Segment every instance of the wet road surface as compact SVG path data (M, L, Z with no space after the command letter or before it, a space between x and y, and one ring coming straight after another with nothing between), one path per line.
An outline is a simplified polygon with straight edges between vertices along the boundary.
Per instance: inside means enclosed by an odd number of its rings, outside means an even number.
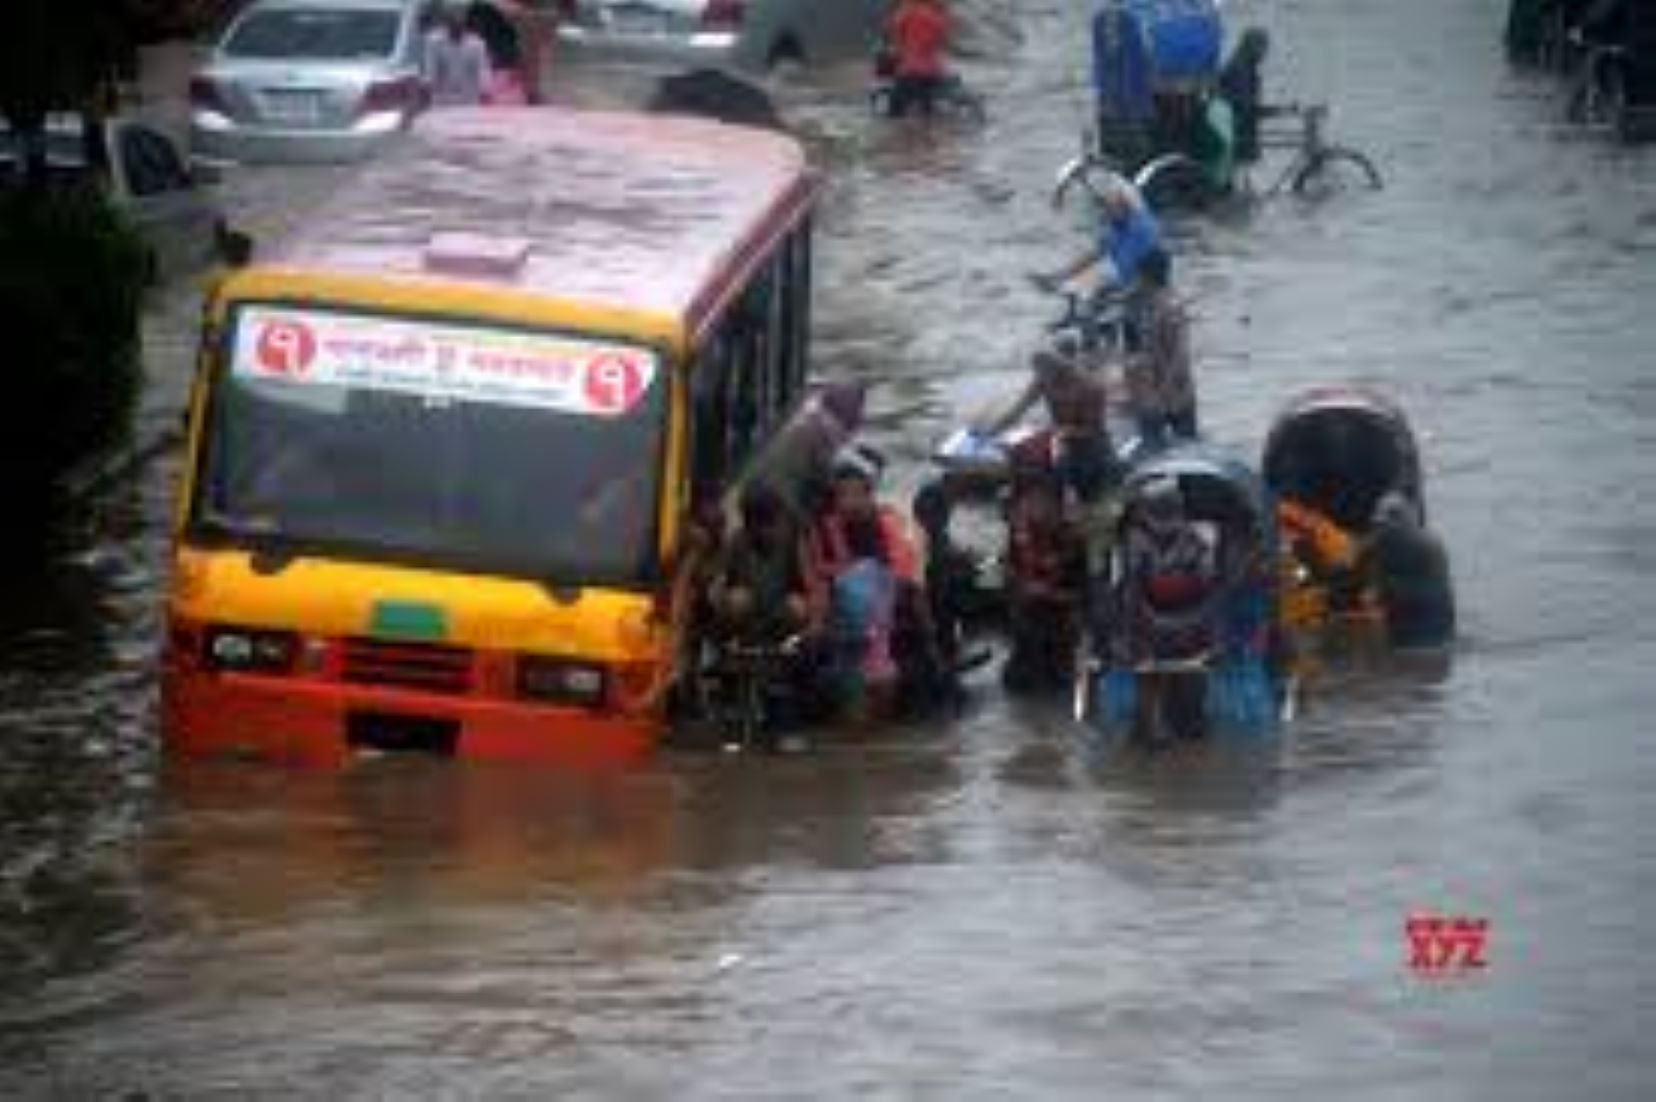
M1204 424L1214 438L1254 454L1276 406L1298 387L1335 378L1377 382L1400 397L1424 443L1431 514L1453 550L1465 638L1446 664L1372 660L1334 671L1281 739L1148 755L1093 745L1054 707L1010 704L984 682L965 718L776 761L673 754L627 775L569 778L396 759L321 778L245 767L162 766L151 699L172 462L112 497L75 553L45 577L14 580L0 625L0 1093L30 1097L923 1097L1645 1098L1650 1092L1652 846L1649 660L1656 656L1656 504L1644 481L1655 468L1656 158L1562 130L1556 86L1504 69L1497 0L1304 1L1227 7L1273 30L1272 93L1334 103L1334 128L1382 164L1388 188L1311 207L1288 201L1178 227L1178 281L1195 299ZM993 112L986 129L896 130L868 119L852 74L789 83L781 97L830 170L817 347L821 374L872 379L879 443L915 463L935 438L1020 381L1017 367L1050 309L1022 278L1076 248L1076 224L1050 212L1047 188L1083 123L1081 14L1063 0L967 7L988 56L966 70ZM1402 922L1417 909L1489 920L1488 970L1435 982L1410 975ZM195 302L184 286L159 305L149 327L156 424L176 414ZM326 181L271 171L231 185L253 223L280 224Z

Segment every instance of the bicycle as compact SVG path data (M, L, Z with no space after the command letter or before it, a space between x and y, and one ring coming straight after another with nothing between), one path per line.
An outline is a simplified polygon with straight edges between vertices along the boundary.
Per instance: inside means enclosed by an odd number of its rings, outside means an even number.
M1287 185L1298 195L1322 194L1343 190L1355 179L1373 190L1383 187L1381 174L1370 159L1360 151L1327 140L1325 131L1329 110L1326 104L1301 105L1294 104L1275 108L1273 116L1291 116L1299 119L1299 125L1291 128L1263 127L1260 137L1260 149L1291 149L1293 154L1271 185L1258 193L1264 200L1273 197Z
M729 641L719 647L713 673L716 688L709 695L714 702L713 712L724 735L724 748L730 752L750 751L771 733L774 725L773 697L787 690L786 682L804 643L802 635L794 634L780 640L762 641Z
M950 73L942 77L933 98L933 118L951 119L975 125L981 125L987 122L987 109L983 97L965 84L958 74ZM876 116L893 119L895 78L882 76L870 92L870 109Z
M1113 286L1085 294L1065 287L1046 276L1031 274L1029 280L1037 289L1065 300L1063 312L1043 326L1049 342L1057 350L1076 357L1086 366L1098 366L1102 358L1126 348L1129 323L1128 295L1125 289Z

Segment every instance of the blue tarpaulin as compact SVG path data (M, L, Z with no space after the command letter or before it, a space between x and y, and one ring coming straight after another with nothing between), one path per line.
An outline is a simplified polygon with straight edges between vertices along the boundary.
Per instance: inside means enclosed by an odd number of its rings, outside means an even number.
M1140 121L1150 119L1153 107L1153 93L1183 83L1198 83L1215 78L1221 62L1222 24L1216 0L1109 0L1093 18L1093 74L1100 110L1120 119Z

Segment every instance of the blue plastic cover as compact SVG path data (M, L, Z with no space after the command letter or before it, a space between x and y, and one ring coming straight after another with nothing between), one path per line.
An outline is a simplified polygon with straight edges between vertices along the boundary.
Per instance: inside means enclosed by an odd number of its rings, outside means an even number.
M866 677L882 675L889 660L888 646L875 646L876 639L889 641L892 631L897 582L891 567L866 558L850 565L833 581L831 599L832 630L837 671L842 680L850 685L861 683Z
M1141 26L1128 8L1111 2L1098 12L1093 21L1093 78L1100 112L1117 119L1136 122L1149 120L1152 113L1148 43Z
M1240 657L1219 662L1209 671L1205 703L1207 723L1215 733L1238 736L1271 734L1280 728L1282 688L1275 683L1264 660L1254 657ZM1138 694L1138 678L1132 670L1116 667L1102 672L1093 687L1097 708L1093 716L1094 727L1107 735L1130 730L1135 720Z
M1222 22L1216 0L1135 0L1128 5L1138 12L1140 21L1148 30L1155 73L1158 79L1207 79L1216 77L1221 64Z
M1151 117L1153 92L1173 82L1209 80L1216 76L1221 62L1223 26L1216 0L1109 0L1093 20L1093 76L1101 110L1121 119L1142 120Z

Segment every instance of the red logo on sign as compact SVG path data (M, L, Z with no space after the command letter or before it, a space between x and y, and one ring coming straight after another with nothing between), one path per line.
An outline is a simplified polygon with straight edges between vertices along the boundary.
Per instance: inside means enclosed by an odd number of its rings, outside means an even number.
M644 390L645 380L640 366L631 358L615 355L605 355L594 358L587 364L584 382L584 393L590 408L601 413L619 413L630 409L638 400Z
M256 363L261 370L269 374L288 375L301 375L308 369L316 354L316 339L307 325L292 321L271 321L266 323L257 340L255 351Z
M1490 922L1484 918L1448 917L1426 914L1416 914L1408 917L1405 923L1405 933L1409 950L1409 969L1417 975L1438 976L1484 970L1488 965L1484 955L1487 947Z

